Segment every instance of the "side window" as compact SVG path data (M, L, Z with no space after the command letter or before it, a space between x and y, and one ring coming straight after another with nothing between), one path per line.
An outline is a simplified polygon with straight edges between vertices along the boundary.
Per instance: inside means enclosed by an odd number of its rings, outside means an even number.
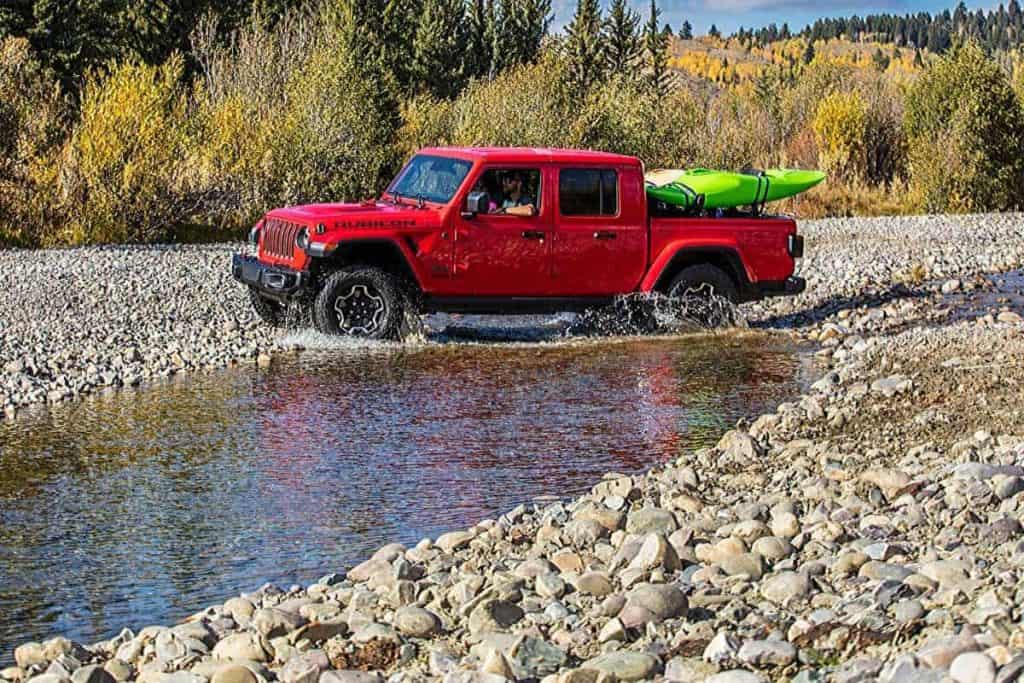
M519 207L533 207L535 213L540 213L542 192L541 181L541 173L539 169L503 169L493 168L484 171L472 188L473 192L486 191L490 198L489 214L500 214Z
M616 171L607 169L562 169L559 175L559 193L560 213L565 216L615 216L618 212L618 177Z

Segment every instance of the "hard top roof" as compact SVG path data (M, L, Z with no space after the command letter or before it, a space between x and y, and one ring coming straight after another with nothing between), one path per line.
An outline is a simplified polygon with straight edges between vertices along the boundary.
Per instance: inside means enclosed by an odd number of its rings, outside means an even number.
M491 162L517 164L540 163L562 163L640 165L640 160L635 157L599 151L551 148L509 147L438 147L422 149L419 153L446 156L453 156L470 160L483 160Z

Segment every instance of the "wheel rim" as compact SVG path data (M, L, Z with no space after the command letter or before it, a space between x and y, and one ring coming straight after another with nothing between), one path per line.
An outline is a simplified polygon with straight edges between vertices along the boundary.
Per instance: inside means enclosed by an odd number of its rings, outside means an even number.
M344 334L355 336L371 336L380 332L383 328L387 311L387 306L384 298L373 287L363 284L354 284L336 298L334 304L334 310L337 316L340 331Z

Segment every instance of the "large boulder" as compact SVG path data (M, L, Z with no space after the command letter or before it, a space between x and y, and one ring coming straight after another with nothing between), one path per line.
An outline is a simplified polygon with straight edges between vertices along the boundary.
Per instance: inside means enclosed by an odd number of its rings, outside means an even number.
M626 603L618 616L626 628L635 628L648 623L658 623L667 619L686 616L688 608L688 602L686 597L677 586L670 584L641 584L628 593Z

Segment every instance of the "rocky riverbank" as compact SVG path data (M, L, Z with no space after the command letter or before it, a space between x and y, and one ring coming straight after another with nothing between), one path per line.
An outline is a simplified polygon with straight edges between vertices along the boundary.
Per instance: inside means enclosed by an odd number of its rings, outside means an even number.
M254 362L273 347L274 332L257 321L242 289L229 273L230 253L242 245L107 247L32 251L16 250L0 251L0 268L6 274L7 292L0 302L0 407L9 418L31 404L64 402L94 392L140 384L150 380L189 371L222 367L239 362Z
M1019 398L1024 381L1024 330L1020 294L1011 285L997 292L983 274L1024 265L1024 221L1020 216L823 221L806 225L811 255L803 267L812 289L797 300L750 307L754 324L788 328L819 343L823 375L805 394L726 433L717 447L688 453L641 476L608 475L587 494L571 501L521 508L409 548L390 544L360 564L304 587L264 587L201 611L180 625L127 631L106 642L84 645L57 638L16 648L16 666L0 671L0 679L41 683L143 681L150 683L343 683L347 681L464 681L543 680L568 682L658 679L723 683L787 679L801 681L1016 681L1024 670L1024 419ZM259 346L263 331L233 319Z

